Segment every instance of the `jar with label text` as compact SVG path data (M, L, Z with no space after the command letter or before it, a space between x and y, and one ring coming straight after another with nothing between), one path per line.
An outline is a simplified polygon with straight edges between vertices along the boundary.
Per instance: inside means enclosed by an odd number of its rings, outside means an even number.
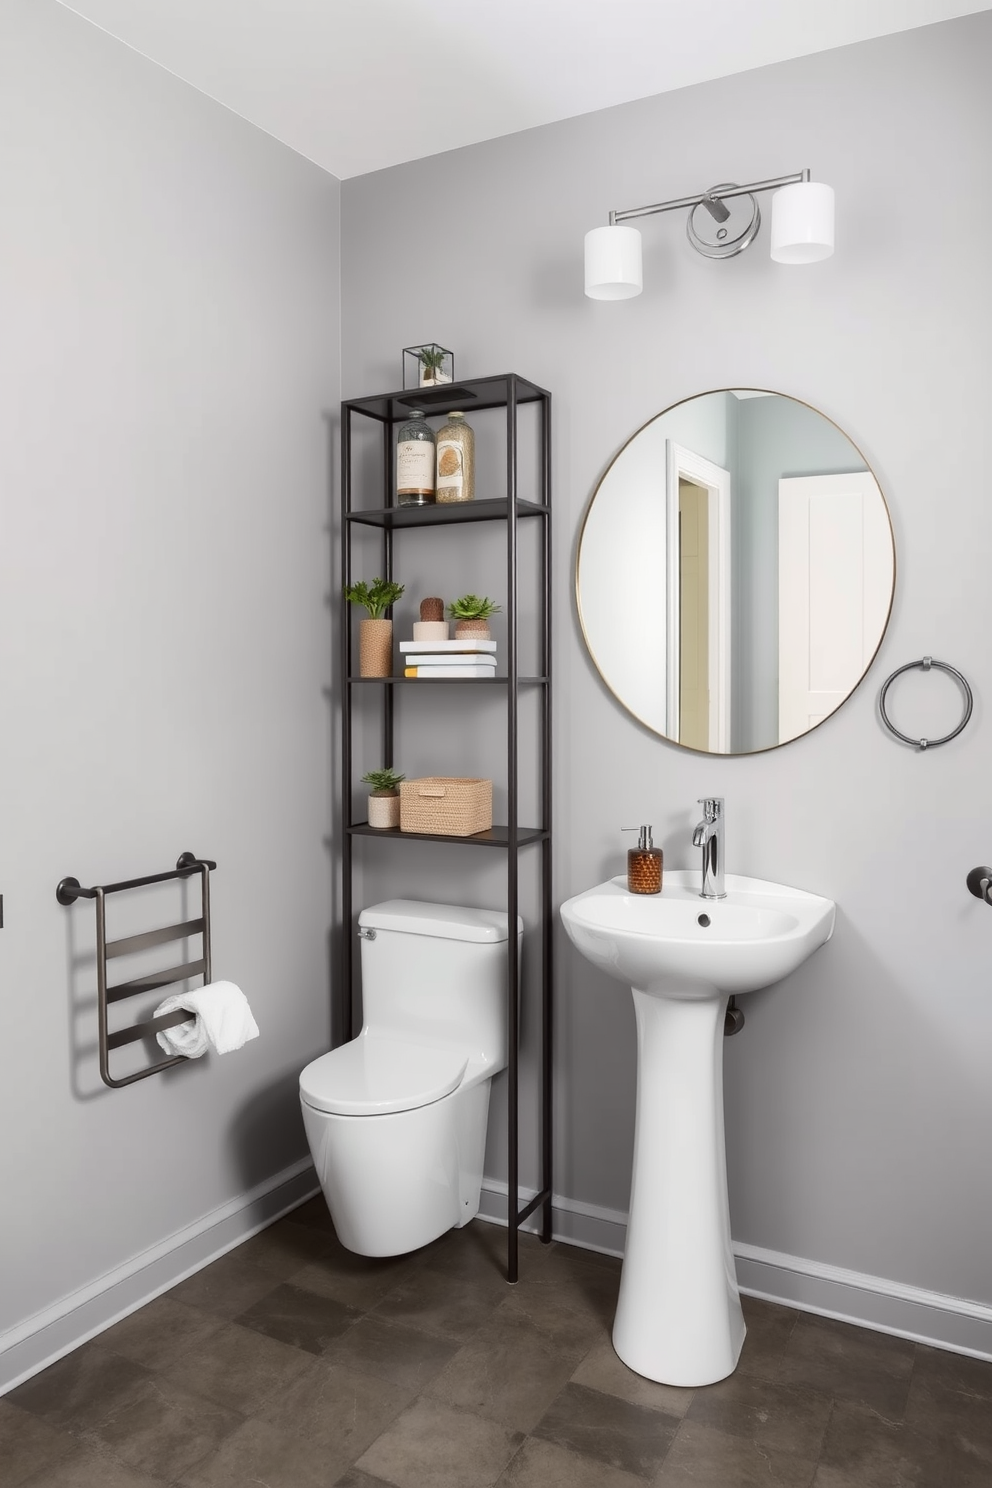
M396 451L396 496L399 506L419 506L433 503L435 499L435 434L421 410L412 410L409 417L399 426Z
M474 433L463 412L451 412L447 423L437 433L437 466L436 499L439 504L471 501L474 497Z

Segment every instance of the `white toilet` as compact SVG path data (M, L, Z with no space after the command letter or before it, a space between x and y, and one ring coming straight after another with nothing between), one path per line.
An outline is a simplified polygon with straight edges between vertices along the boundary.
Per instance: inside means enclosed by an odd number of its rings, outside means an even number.
M339 1239L349 1249L368 1256L398 1255L419 1248L450 1229L468 1224L479 1208L491 1079L506 1063L507 915L499 912L396 899L365 908L360 917L363 1024L359 1037L311 1062L299 1076L303 1119L314 1163Z

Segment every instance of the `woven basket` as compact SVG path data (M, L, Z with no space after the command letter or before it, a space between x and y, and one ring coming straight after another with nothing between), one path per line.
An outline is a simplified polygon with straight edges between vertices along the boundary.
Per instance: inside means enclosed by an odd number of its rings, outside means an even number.
M487 779L429 777L400 783L400 831L459 836L469 836L489 829L492 825L492 781Z

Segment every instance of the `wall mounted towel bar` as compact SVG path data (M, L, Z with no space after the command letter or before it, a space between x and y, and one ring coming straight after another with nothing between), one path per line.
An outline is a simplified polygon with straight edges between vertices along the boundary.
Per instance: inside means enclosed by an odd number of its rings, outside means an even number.
M893 671L883 685L878 700L881 719L890 732L901 741L924 751L947 743L961 733L970 719L973 707L973 696L971 688L964 675L953 666L925 655L921 660L907 663ZM913 738L903 733L895 727L888 716L885 706L886 695L892 683L901 673L918 668L927 673L934 668L944 671L957 679L963 689L965 700L965 709L962 719L952 731L937 739Z
M205 985L211 981L209 873L217 864L185 852L178 858L175 870L112 884L85 888L73 877L62 878L56 889L57 902L67 907L80 898L94 899L96 907L100 1072L105 1084L117 1089L186 1060L184 1056L172 1056L122 1078L112 1078L109 1068L110 1050L152 1036L160 1030L189 1020L190 1012L182 1010L135 1023L129 1027L111 1032L108 1028L108 1008L111 1003L200 975ZM188 878L198 872L201 880L201 917L112 941L106 941L106 895L171 880ZM135 954L161 944L198 935L202 937L202 958L178 965L162 972L143 976L108 987L108 961L118 957Z

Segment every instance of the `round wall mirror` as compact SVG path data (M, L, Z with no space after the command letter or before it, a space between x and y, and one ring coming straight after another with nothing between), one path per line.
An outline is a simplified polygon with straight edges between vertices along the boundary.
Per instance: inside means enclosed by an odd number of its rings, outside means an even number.
M680 402L648 422L622 447L594 492L579 540L576 581L578 612L587 647L608 688L635 717L670 741L707 754L742 754L770 749L805 734L834 712L856 688L877 653L891 611L895 566L891 520L878 483L857 447L829 418L796 399L766 390L736 388L710 392Z

